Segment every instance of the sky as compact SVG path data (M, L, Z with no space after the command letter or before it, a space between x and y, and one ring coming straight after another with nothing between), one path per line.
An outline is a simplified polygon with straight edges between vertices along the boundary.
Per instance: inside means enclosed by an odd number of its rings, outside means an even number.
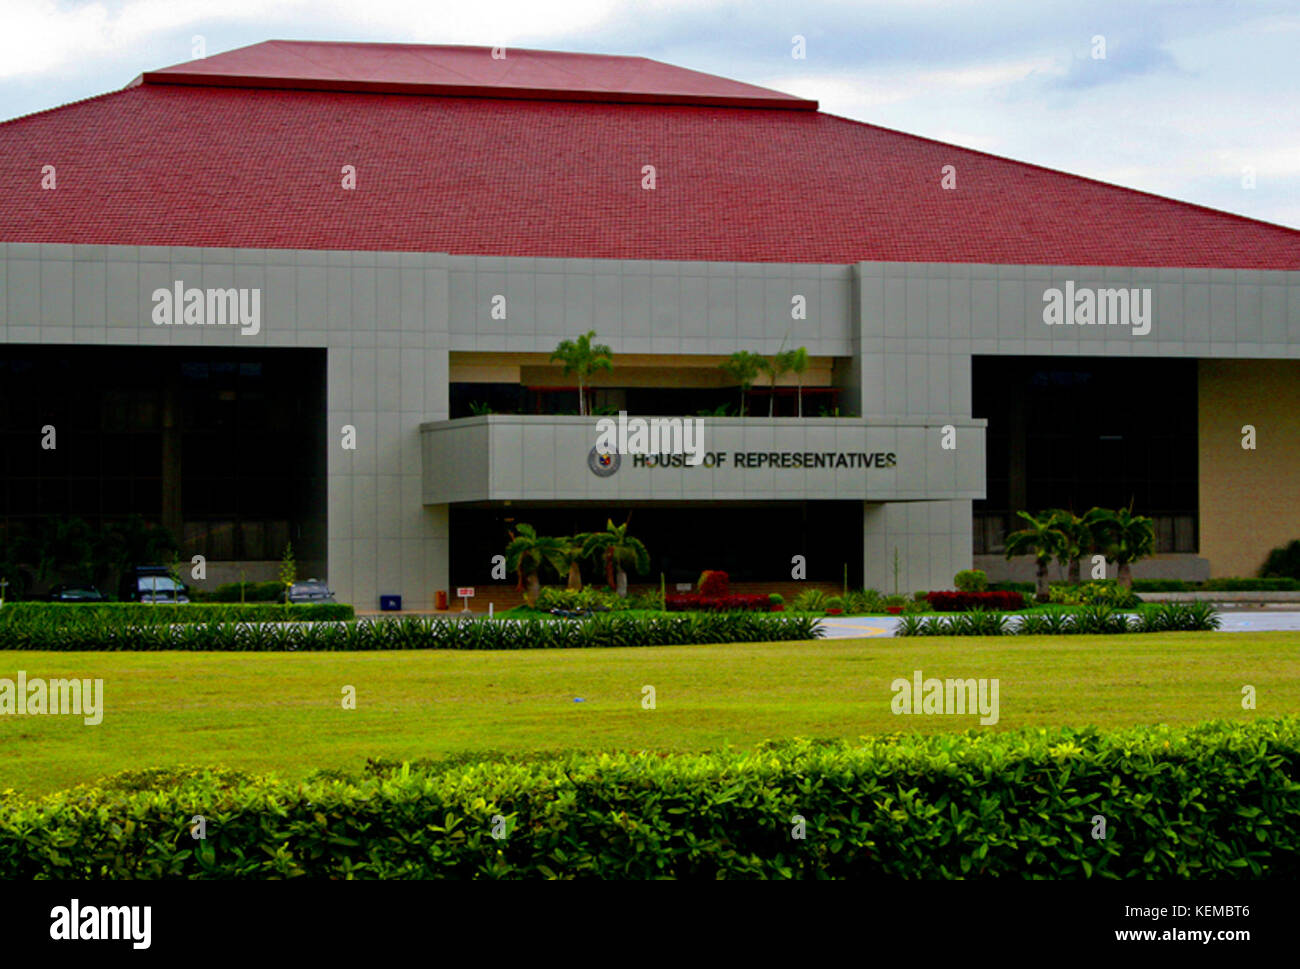
M462 44L638 55L815 99L825 112L1300 229L1300 3L1295 0L943 0L747 0L741 3L712 0L582 0L449 3L439 0L122 0L115 2L0 1L0 118L9 119L120 88L142 72L190 60L198 43L210 55L272 38Z

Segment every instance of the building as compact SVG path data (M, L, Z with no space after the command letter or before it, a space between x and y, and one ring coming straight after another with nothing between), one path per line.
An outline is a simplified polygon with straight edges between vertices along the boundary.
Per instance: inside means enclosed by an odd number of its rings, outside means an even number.
M269 576L290 538L304 567L363 608L387 592L426 608L440 589L486 581L512 523L528 520L544 531L590 530L629 515L670 583L721 567L744 579L788 578L794 556L805 555L809 576L893 588L942 588L973 562L1005 570L999 544L1016 509L1129 504L1157 519L1161 554L1145 573L1192 577L1253 574L1269 548L1300 535L1300 232L826 115L811 101L638 58L479 48L272 41L145 74L122 90L0 124L0 454L0 528L6 536L45 515L104 520L136 511L161 521L209 563L209 582ZM635 416L694 416L742 399L718 365L732 352L807 347L801 420L794 375L747 395L753 417L704 417L706 461L692 468L626 455L601 463L594 418L578 416L574 381L549 360L557 343L593 329L615 351L615 370L593 377L595 405ZM1255 428L1255 449L1242 448L1244 424Z

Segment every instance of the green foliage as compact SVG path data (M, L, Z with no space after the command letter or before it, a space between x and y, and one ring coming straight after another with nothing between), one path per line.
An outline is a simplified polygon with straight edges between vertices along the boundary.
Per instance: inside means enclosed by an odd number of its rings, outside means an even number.
M332 651L434 649L495 650L647 646L816 639L824 635L813 617L752 613L666 614L648 617L603 614L571 622L542 619L506 622L472 619L412 617L344 622L273 622L286 617L285 607L275 607L267 619L177 622L163 617L193 610L254 610L261 606L92 606L47 604L44 608L67 610L64 615L14 621L8 605L0 614L0 650L95 651ZM315 604L290 606L287 619L325 620L329 610L351 610L350 606ZM160 618L127 621L95 615L99 609L139 608Z
M1226 577L1207 580L1202 587L1205 591L1300 591L1300 580L1285 578L1240 578Z
M721 366L722 370L734 381L739 385L741 389L739 413L741 417L745 416L745 394L752 386L765 364L764 358L759 354L748 351L736 351Z
M1211 631L1219 628L1221 623L1218 613L1209 602L1165 603L1141 607L1136 616L1130 617L1100 602L1071 609L1051 608L1025 614L1015 623L1005 614L976 612L927 617L903 615L895 629L895 636L1048 635L1105 635L1177 631Z
M1127 609L1136 607L1142 601L1132 591L1123 587L1113 580L1097 580L1073 586L1053 583L1049 591L1050 602L1059 605L1086 605L1101 604L1116 608Z
M628 534L630 520L616 527L610 518L605 531L585 534L581 554L583 558L591 557L604 562L607 584L611 587L619 586L618 573L624 573L630 568L640 575L650 571L649 551L640 540Z
M1131 587L1134 592L1175 592L1194 591L1198 588L1198 584L1181 580L1165 579L1134 579Z
M297 580L297 567L292 547L291 541L286 546L278 571L279 582L282 587L282 592L287 595L290 588Z
M1284 545L1271 550L1259 572L1260 578L1287 578L1300 580L1300 539L1295 539Z
M598 371L613 371L612 350L608 345L593 343L597 333L593 329L573 340L562 340L551 355L550 362L561 362L565 374L576 374L578 381L579 405L579 414L584 415L588 413L586 383L589 376Z
M829 598L825 592L816 588L804 590L797 595L792 604L792 608L798 612L824 612L826 608L826 603Z
M843 610L845 607L845 600L839 596L831 596L826 599L824 606L826 611L833 610Z
M632 608L630 599L622 599L613 593L591 587L587 587L580 590L551 588L542 589L537 601L537 608L548 612L553 609L575 612L603 610L624 610Z
M785 599L780 593L769 593L769 601L774 605L784 605Z
M954 585L957 590L967 592L974 592L987 591L988 587L987 575L984 571L976 569L958 571L954 577Z
M159 789L142 789L137 779L0 802L0 878L17 882L39 879L575 879L1080 878L1127 879L1296 879L1300 869L1300 719L1112 730L1062 728L956 734L867 736L854 743L799 739L767 743L756 750L697 754L607 753L394 766L378 764L357 778L323 775L302 783L201 771L178 771ZM189 820L198 813L209 819L206 841L190 837ZM1092 816L1111 819L1108 839L1091 838ZM806 819L807 840L790 839L790 818ZM492 818L508 818L509 838L492 839Z
M163 645L171 639L186 640L210 638L219 643L220 636L203 630L242 626L310 622L340 622L352 620L356 614L352 605L332 603L293 604L289 606L265 604L195 604L91 603L84 604L25 602L7 604L0 612L0 649L63 650L195 648ZM130 645L137 640L143 644L137 648ZM214 649L226 648L215 644Z

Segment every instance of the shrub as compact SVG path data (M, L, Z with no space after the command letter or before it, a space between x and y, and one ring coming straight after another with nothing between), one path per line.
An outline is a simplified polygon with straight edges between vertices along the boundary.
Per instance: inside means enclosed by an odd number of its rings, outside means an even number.
M703 596L714 597L728 596L729 592L729 575L725 571L707 570L701 574L697 588L698 593Z
M1082 607L1074 614L1073 631L1082 634L1110 634L1130 632L1127 617L1104 604L1094 604Z
M1207 591L1300 591L1300 582L1292 578L1244 578L1226 577L1207 580L1201 587Z
M120 790L110 784L0 803L0 878L16 882L43 879L591 879L1042 878L1295 880L1300 874L1300 720L1284 719L1109 731L1062 728L866 737L851 742L781 741L750 751L674 754L614 752L383 769L352 779L324 776L305 782L196 775L160 790ZM1085 833L1095 813L1113 819L1117 836L1096 842ZM807 819L808 841L791 842L784 824L795 813ZM196 814L219 819L201 842L190 837L189 821ZM508 818L509 838L490 836L496 815Z
M1295 580L1300 580L1300 539L1295 539L1286 544L1270 551L1259 573L1261 578L1289 578Z
M930 607L939 612L962 612L976 610L991 610L995 611L1018 610L1024 608L1024 598L1019 592L992 591L980 592L939 591L929 593L926 598Z
M1114 580L1097 580L1077 585L1057 584L1051 585L1049 591L1049 601L1054 604L1067 605L1107 605L1113 608L1129 609L1138 606L1141 601L1137 595L1120 585Z
M815 639L823 635L814 617L759 615L737 612L683 616L637 616L602 614L571 622L559 622L548 618L511 622L443 617L409 617L351 622L156 624L134 626L86 619L62 625L30 623L0 627L0 649L67 651L353 651L429 649L496 650L643 646Z
M773 606L780 605L784 605L784 597L778 593L770 593L768 599Z
M895 594L884 597L882 601L883 605L887 608L900 608L906 605L908 601L907 597L900 594Z
M807 589L797 595L794 600L792 606L795 611L804 612L823 612L825 608L825 603L828 597L824 591L817 589Z
M355 611L352 605L335 603L310 603L289 605L265 603L234 604L220 603L158 604L136 603L70 603L24 602L6 604L0 611L0 631L30 624L58 628L89 622L122 626L150 626L239 622L278 622L342 621L354 619Z
M1019 592L1025 596L1032 596L1036 591L1036 585L1032 582L998 582L988 584L988 591L1012 591Z
M626 600L622 600L629 609L652 611L664 611L665 607L663 594L658 590L654 590L641 593L630 594Z
M537 608L546 612L557 609L567 612L615 611L633 608L631 597L624 599L611 592L589 586L579 590L547 587L541 590L537 599Z
M1180 580L1166 579L1134 579L1132 583L1133 592L1176 592L1193 591L1197 588L1196 584Z
M825 603L825 611L838 610L843 611L845 607L845 600L839 596L830 596Z
M768 596L763 594L743 594L719 596L709 596L693 594L674 594L666 596L666 609L670 612L695 611L704 611L708 612L744 610L770 612L771 604Z
M986 572L976 569L958 571L954 577L954 585L958 591L969 592L987 591L988 583Z

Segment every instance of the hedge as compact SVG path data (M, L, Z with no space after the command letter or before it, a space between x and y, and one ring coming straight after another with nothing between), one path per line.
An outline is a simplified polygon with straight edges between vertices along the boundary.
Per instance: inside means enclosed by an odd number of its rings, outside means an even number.
M742 594L710 595L698 593L670 594L665 597L665 609L670 612L703 611L726 611L745 610L766 612L771 610L772 602L769 594ZM710 573L715 575L724 573Z
M356 777L327 772L302 783L200 770L138 772L35 800L0 799L0 879L508 878L513 879L1076 878L1177 879L1300 878L1300 719L1104 731L1088 728L869 737L859 743L798 740L764 744L754 751L700 754L592 753L402 768ZM197 814L206 819L206 839L194 840L190 825ZM1105 838L1093 838L1098 816L1105 818Z
M1219 629L1221 619L1211 604L1204 602L1187 603L1164 603L1139 608L1135 614L1129 615L1105 605L1088 605L1069 609L1053 608L1027 613L1016 620L1009 616L987 611L956 614L944 617L903 616L893 632L896 637L917 636L1065 635L1075 634L1102 635L1180 631L1207 631Z
M86 621L113 623L148 624L207 623L217 622L338 621L354 619L355 611L353 605L332 603L275 604L261 603L239 604L215 603L161 604L129 603L59 603L20 602L6 604L0 611L0 630L11 624L41 623L48 622L65 625Z
M1023 609L1025 604L1023 596L1017 591L934 591L927 594L924 598L934 610L940 612L963 612L975 610L987 610L998 611Z
M512 649L622 647L815 639L824 635L815 618L732 613L700 614L685 616L627 616L614 613L576 621L541 619L523 621L413 617L346 622L280 623L151 624L134 626L94 618L60 624L45 621L0 625L0 649L66 651L333 651L425 649Z

